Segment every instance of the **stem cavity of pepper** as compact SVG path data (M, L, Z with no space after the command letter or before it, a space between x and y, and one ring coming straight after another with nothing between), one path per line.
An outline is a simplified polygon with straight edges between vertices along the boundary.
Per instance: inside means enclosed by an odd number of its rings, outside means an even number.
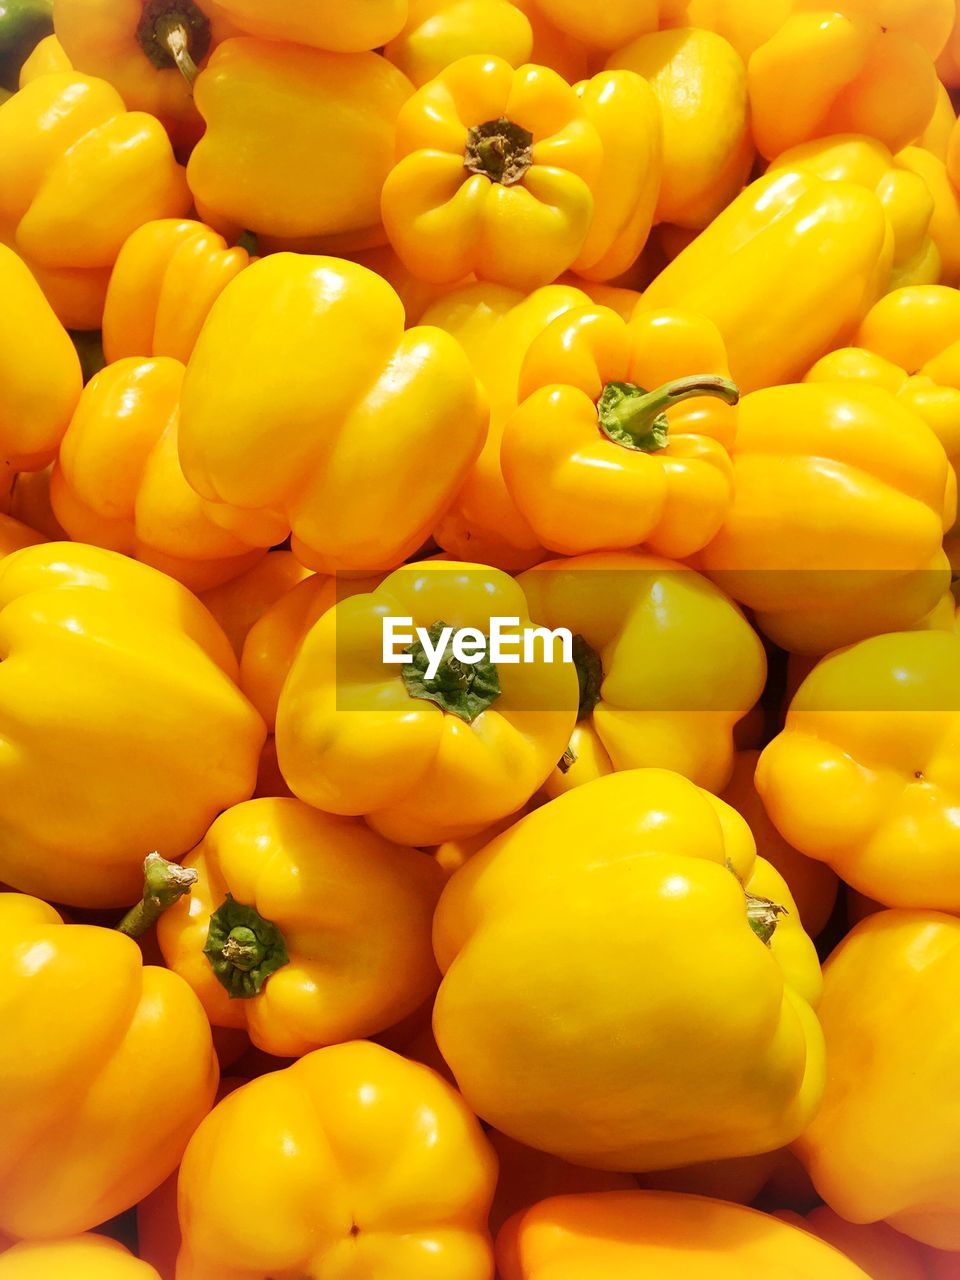
M428 675L429 659L425 646L417 641L407 651L414 659L403 666L401 674L408 695L413 698L429 701L470 724L500 696L501 689L497 667L490 659L488 650L474 663L462 663L450 650L446 651L434 675ZM437 645L447 625L441 621L436 621L426 632L432 645Z
M717 375L697 375L674 380L650 392L630 382L610 382L605 385L597 406L600 430L613 442L627 448L648 453L657 452L667 447L669 440L668 410L685 400L703 396L715 397L732 406L740 402L739 388L730 380Z
M533 162L532 154L533 136L531 132L503 117L470 128L468 132L463 166L472 173L488 177L492 182L507 186L514 185L520 181Z
M189 892L198 879L198 874L195 870L182 867L165 859L156 851L145 858L143 896L140 902L130 909L115 928L135 940L143 935L156 921L165 910Z
M210 19L190 0L147 0L137 31L137 39L147 58L158 69L177 67L191 88L199 73L198 65L209 51L211 43Z
M788 914L787 908L763 897L746 892L746 903L747 919L749 926L765 945L769 946L781 916Z
M210 919L207 940L203 950L215 975L231 999L247 999L259 994L268 978L290 961L282 931L274 923L266 919L253 907L237 902L230 893Z

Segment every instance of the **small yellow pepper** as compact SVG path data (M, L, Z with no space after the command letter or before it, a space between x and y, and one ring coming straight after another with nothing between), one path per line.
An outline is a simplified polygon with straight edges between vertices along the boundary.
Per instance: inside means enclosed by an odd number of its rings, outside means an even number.
M188 364L181 404L180 457L187 480L207 501L284 518L299 559L316 570L366 572L393 568L421 546L454 496L480 451L488 420L483 395L465 354L451 336L431 326L404 330L403 306L388 284L372 272L344 260L283 253L260 260L234 278L215 302Z
M16 470L41 469L53 459L82 391L81 367L75 348L29 270L15 253L0 243L0 292L4 298L0 313L0 454L6 464Z
M519 808L541 786L566 748L576 720L579 692L575 666L562 660L558 639L547 635L523 652L534 626L521 588L507 575L485 566L429 561L395 570L375 591L343 600L325 613L304 638L283 688L277 713L276 736L280 768L291 790L306 802L332 813L364 815L375 830L400 843L426 845L474 832ZM417 637L409 648L413 662L385 665L383 618L409 619L437 644L441 628L474 628L480 635L477 661L466 672L448 643L434 674L427 674L425 644ZM512 656L520 661L495 663L490 657L490 636L492 618L514 619ZM396 632L416 636L408 622Z
M157 1271L147 1263L136 1258L117 1242L102 1235L90 1234L58 1241L42 1243L20 1243L0 1257L0 1280L50 1280L51 1276L69 1276L71 1280L162 1280Z
M827 1044L829 1069L823 1106L795 1147L821 1196L846 1221L861 1224L883 1221L913 1239L943 1250L960 1250L960 1124L950 1083L960 1069L960 1056L951 1011L960 973L960 922L955 917L925 910L892 910L871 915L852 930L826 962L820 1015Z
M183 1159L179 1184L179 1213L184 1242L177 1263L177 1280L266 1280L283 1275L381 1277L408 1280L493 1280L493 1256L486 1220L496 1180L496 1160L479 1124L455 1091L433 1071L368 1041L317 1049L284 1070L262 1076L224 1098L197 1129ZM256 1171L254 1176L238 1177L238 1170Z
M226 241L211 228L197 221L169 219L150 222L137 229L121 248L110 278L103 315L103 346L108 363L127 357L168 356L187 363L210 308L228 283L250 263L249 253L241 246L228 247Z
M167 136L157 119L140 112L128 112L116 90L106 82L71 71L38 77L0 107L0 239L14 247L34 272L57 314L68 328L99 328L108 275L125 240L138 227L151 219L184 215L191 203L183 170L176 162Z
M817 1108L824 1083L822 1038L814 1010L821 978L813 945L802 931L785 882L756 853L748 825L730 807L675 773L644 768L612 774L575 789L527 815L472 858L447 882L434 920L434 947L444 977L434 1006L433 1027L438 1046L472 1109L507 1135L580 1165L621 1170L649 1170L772 1150L799 1135ZM626 981L624 975L655 974L656 982Z
M662 270L645 292L641 305L653 309L676 308L704 315L717 325L726 345L732 377L743 392L802 377L813 362L846 338L888 284L893 248L892 231L876 194L856 185L825 180L812 173L770 173L752 184Z
M646 546L656 554L680 559L704 547L719 530L732 496L732 467L729 456L736 430L737 387L729 380L725 348L714 324L698 316L674 311L637 310L629 324L607 308L588 306L561 315L533 340L525 357L519 379L520 404L504 428L500 460L509 495L544 547L572 556L586 551Z
M476 54L498 56L515 68L532 60L533 30L529 19L522 9L506 0L411 0L405 27L384 47L384 53L417 88L432 79L461 57Z

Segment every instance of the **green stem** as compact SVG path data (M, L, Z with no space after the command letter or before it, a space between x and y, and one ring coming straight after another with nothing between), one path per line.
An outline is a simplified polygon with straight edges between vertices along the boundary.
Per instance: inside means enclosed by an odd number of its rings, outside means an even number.
M429 701L470 724L502 694L497 667L490 659L487 647L476 662L466 663L457 659L448 647L434 674L428 676L429 656L418 639L408 650L413 660L402 667L401 676L408 695L412 698ZM438 620L426 631L432 645L436 646L447 624Z
M655 452L667 447L669 438L669 423L666 415L671 408L688 399L709 396L720 399L729 405L736 405L741 397L738 387L731 380L715 375L695 375L674 380L648 392L634 383L612 382L606 384L597 405L599 423L602 431L614 442L638 451Z
M204 952L216 977L231 998L250 998L258 994L269 977L289 961L285 940L280 929L251 906L238 902L228 893L225 901L211 917Z
M198 873L194 870L182 867L161 857L156 851L147 856L144 863L144 886L142 900L131 908L116 927L117 931L121 932L134 939L141 937L157 920L164 911L189 892L198 879Z
M763 943L768 946L776 930L779 917L788 914L787 909L769 899L746 892L747 920L750 927Z
M601 692L604 675L601 659L595 649L579 633L573 636L572 647L573 662L576 668L579 688L578 723L588 718L601 698Z

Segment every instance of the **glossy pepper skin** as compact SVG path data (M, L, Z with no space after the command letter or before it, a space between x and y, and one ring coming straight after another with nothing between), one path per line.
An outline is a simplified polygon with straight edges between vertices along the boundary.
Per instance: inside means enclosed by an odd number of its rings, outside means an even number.
M581 702L567 757L548 779L545 790L552 796L612 771L651 766L674 770L710 791L719 791L727 781L733 765L733 728L758 699L765 683L766 661L760 640L735 605L702 576L677 563L640 553L601 553L542 563L518 579L538 624L550 627L564 626L583 639L575 656L581 681Z
M49 35L38 42L20 68L18 87L22 88L33 80L42 75L74 69L55 35Z
M0 239L12 246L28 263L62 322L71 329L99 328L108 275L125 239L141 224L152 219L185 214L190 202L183 169L177 164L166 133L156 119L141 112L128 112L116 90L106 82L71 71L38 77L0 107Z
M367 0L363 5L344 5L341 0L278 0L266 7L258 0L217 0L218 6L239 29L269 40L284 41L342 53L350 53L374 50L384 45L400 31L407 17L408 0Z
M248 634L262 616L269 612L279 600L312 575L290 551L278 550L264 557L248 570L229 582L201 593L201 599L225 633L238 660L240 660Z
M81 366L75 348L30 271L13 251L0 243L0 292L5 300L0 312L0 451L5 462L17 470L42 469L53 458L82 390Z
M853 337L853 346L834 351L817 362L806 376L806 382L839 381L865 382L885 388L926 421L942 444L955 474L960 470L960 291L942 285L906 287L888 294L872 308Z
M161 968L144 965L136 943L116 930L68 924L47 903L17 893L0 894L0 945L5 978L3 999L5 1032L0 1059L0 1093L4 1140L0 1171L0 1230L16 1238L53 1239L89 1229L136 1203L175 1169L189 1137L212 1103L219 1073L208 1024L199 1002L181 978ZM51 1026L58 1028L53 1040L42 1031Z
M531 343L558 316L591 302L587 294L574 284L552 284L528 294L498 285L479 283L452 290L436 301L424 314L423 321L449 332L463 347L490 403L490 420L484 446L453 501L433 531L439 545L459 560L473 560L509 571L525 569L548 555L511 497L501 471L500 454L503 431L518 402L520 369Z
M20 68L35 45L53 30L52 0L8 0L0 16L0 87L11 91L17 89Z
M847 133L867 134L896 152L921 134L936 110L937 80L930 52L919 43L914 14L908 11L921 5L897 4L883 7L900 9L898 17L877 14L877 7L866 0L837 5L839 12L824 4L801 0L783 23L750 57L748 72L752 131L758 150L769 160L797 144L818 138Z
M960 911L960 876L957 871L956 787L951 765L960 706L960 637L941 630L880 635L823 659L803 683L792 701L782 733L765 749L758 768L757 785L771 819L786 838L799 850L829 863L853 887L887 905Z
M109 281L103 317L103 340L105 356L111 362L127 357L170 356L186 364L211 306L229 282L250 264L250 254L241 246L228 246L224 238L207 225L188 219L168 219L148 223L136 230L120 251Z
M430 1070L368 1041L318 1049L284 1070L258 1078L219 1103L192 1137L181 1167L178 1204L184 1243L178 1261L177 1280L264 1280L284 1273L308 1276L388 1275L396 1280L493 1280L493 1257L485 1222L496 1180L496 1160L476 1120L453 1089ZM244 1166L258 1169L257 1179L241 1179L227 1197L218 1190Z
M119 1243L100 1235L90 1234L61 1240L41 1243L22 1242L0 1256L0 1280L48 1280L52 1276L69 1276L73 1280L161 1280L159 1274L151 1265L133 1256Z
M416 87L422 86L460 58L473 54L495 55L515 68L532 61L533 29L530 20L524 11L507 0L415 0L409 5L405 27L384 47L384 55L400 69Z
M861 187L802 173L772 173L751 184L652 281L640 304L650 309L678 308L705 316L716 324L725 343L733 379L743 392L801 377L815 360L847 338L887 285L892 260L893 234L877 195Z
M956 483L940 442L926 423L883 388L845 383L814 383L768 388L741 401L734 461L734 499L720 532L697 561L730 596L754 610L757 624L772 640L792 652L818 654L880 632L911 627L939 602L947 588L942 532L954 523Z
M512 634L525 634L533 624L521 587L503 573L480 565L430 561L396 570L373 592L342 601L323 615L304 639L284 685L277 712L276 735L280 770L295 795L326 812L365 816L372 827L397 843L425 845L472 833L521 807L541 785L564 752L575 722L579 695L575 667L563 661L558 643L549 637L536 645L531 661L517 646L518 663L490 662L488 643L465 688L459 683L457 663L449 647L434 679L421 678L415 665L384 664L382 617L412 618L412 627L474 628L489 638L492 618L517 618Z
M739 54L720 36L711 31L690 28L646 34L610 56L607 68L626 68L646 78L659 101L663 125L663 172L656 207L656 220L698 230L706 226L740 191L747 179L755 154L750 132L746 68Z
M960 1166L956 1111L945 1084L957 1071L958 1051L948 1012L960 965L960 920L934 911L894 910L877 913L860 922L832 954L825 967L824 996L820 1012L827 1044L829 1069L823 1106L796 1147L820 1195L843 1217L854 1223L884 1222L913 1238L942 1250L960 1247L957 1208L960 1198Z
M611 774L569 792L527 816L474 856L447 883L435 917L434 946L443 976L432 1020L438 1045L473 1110L505 1134L578 1164L620 1170L649 1170L772 1150L801 1133L820 1100L823 1044L813 1008L821 981L813 946L800 927L785 883L755 852L750 830L735 811L679 775L655 768ZM654 985L624 983L623 974L649 972L654 966L665 978ZM787 908L774 927L772 902Z
M658 0L614 0L602 6L593 5L587 0L537 0L537 4L547 18L555 27L594 49L616 49L643 34L656 30L658 23Z
M294 44L243 37L225 41L216 50L195 84L195 102L207 128L190 159L187 176L201 216L215 223L226 220L254 232L282 238L340 236L340 251L384 242L380 222L380 191L392 161L396 118L413 87L390 62L370 52L335 54Z
M194 846L220 809L250 797L265 731L262 722L235 686L236 666L225 637L200 604L184 587L154 570L111 552L78 544L51 543L20 550L0 561L0 697L7 744L0 773L2 803L0 881L59 902L80 906L118 906L139 895L144 849L178 857Z
M348 261L283 253L261 260L234 278L214 305L188 364L181 403L180 458L187 479L206 500L282 516L293 533L293 550L306 565L323 572L389 570L423 544L479 453L487 423L487 408L466 356L450 336L430 326L405 330L402 304L387 283L373 273Z
M877 194L892 228L894 239L893 259L889 288L910 285L934 284L939 281L942 267L940 251L932 235L934 199L923 177L905 165L880 142L862 135L846 134L799 145L780 155L771 167L772 172L806 171L828 180L858 183Z
M443 877L426 853L390 844L358 822L321 813L296 800L267 798L241 803L220 816L182 865L198 871L198 883L158 923L158 938L166 963L196 991L213 1025L245 1028L254 1046L279 1056L296 1057L322 1046L372 1035L400 1021L430 997L438 979L430 943L430 924Z
M822 1241L767 1214L717 1200L665 1192L627 1192L559 1197L543 1201L509 1221L497 1238L497 1260L503 1280L592 1280L601 1274L606 1280L625 1280L647 1274L679 1280L745 1280L767 1270L787 1280L867 1280L867 1273Z
M520 404L505 426L499 455L508 493L543 545L565 555L643 545L656 554L683 559L706 545L719 530L732 497L732 467L729 456L736 430L737 387L730 381L725 349L717 329L708 319L673 311L638 310L628 324L608 308L590 306L560 316L533 341L523 361L518 386Z
M163 571L194 590L204 590L235 577L261 558L261 523L255 513L232 512L232 526L242 533L245 520L250 532L245 540L213 520L203 502L184 479L177 452L179 400L184 371L179 361L166 357L153 360L126 358L107 366L85 388L63 440L51 478L51 501L56 517L72 539L123 553ZM277 524L277 535L283 537L283 524Z
M396 162L383 186L382 218L392 246L411 270L426 281L452 284L470 275L525 290L548 284L586 253L584 265L601 278L621 272L644 244L659 177L659 114L653 93L631 72L605 79L602 94L588 84L578 93L550 68L528 64L516 70L502 58L476 55L459 59L416 92L401 110L397 123ZM638 203L648 214L639 227L630 223ZM619 242L627 226L626 248Z

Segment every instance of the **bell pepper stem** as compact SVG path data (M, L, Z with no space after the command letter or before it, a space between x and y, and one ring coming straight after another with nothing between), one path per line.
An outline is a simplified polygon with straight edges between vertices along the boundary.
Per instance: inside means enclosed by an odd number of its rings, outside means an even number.
M191 89L199 73L198 65L209 51L212 39L209 19L194 0L141 0L143 8L136 34L139 45L150 62L159 69L177 67Z
M164 911L189 892L198 879L198 872L166 860L156 851L147 856L144 863L144 886L142 900L131 908L116 927L117 931L121 932L134 939L141 937L159 918Z
M162 19L158 22L156 36L158 42L164 46L178 69L192 90L200 70L190 54L190 36L183 22L171 17L171 19Z
M781 916L788 914L787 908L780 905L769 899L746 892L747 918L749 926L765 945L769 946Z
M248 999L258 995L271 975L289 962L285 940L281 931L275 923L266 919L251 905L239 903L228 893L223 903L210 917L207 940L203 950L214 974L231 999Z
M626 447L646 452L655 452L666 447L669 435L669 425L666 415L670 409L688 399L706 396L715 397L732 406L740 402L739 388L730 380L717 375L704 374L679 378L648 392L632 383L612 382L606 384L597 407L600 427L611 440Z

